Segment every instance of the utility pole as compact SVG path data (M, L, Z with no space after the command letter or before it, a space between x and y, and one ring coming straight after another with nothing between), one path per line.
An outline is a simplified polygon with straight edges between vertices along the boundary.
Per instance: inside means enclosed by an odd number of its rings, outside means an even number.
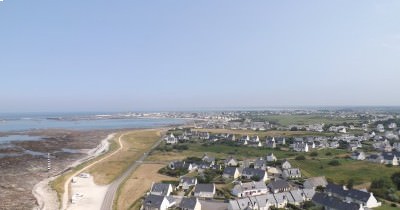
M50 153L48 153L47 162L48 163L47 166L47 171L50 172L51 168L51 164Z

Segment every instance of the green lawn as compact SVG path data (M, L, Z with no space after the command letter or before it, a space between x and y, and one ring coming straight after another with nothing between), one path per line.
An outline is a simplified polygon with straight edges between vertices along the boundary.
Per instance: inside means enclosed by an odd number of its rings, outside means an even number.
M381 207L375 208L373 209L376 210L398 210L400 207L400 206L398 207L391 207L390 204L383 203Z
M313 160L308 157L308 159L303 161L299 161L293 160L291 162L292 166L297 167L301 169L303 175L307 177L318 176L325 176L335 182L347 181L351 178L355 179L355 184L362 184L371 182L374 179L384 176L389 177L395 172L400 171L400 167L388 167L384 165L369 162L365 161L357 161L349 159L337 159L342 163L338 166L331 166L327 163L331 160L329 159L317 159Z
M233 156L240 159L244 159L261 157L265 157L267 154L272 153L279 159L293 157L299 153L288 151L283 151L275 149L263 148L250 147L241 145L239 146L233 146L221 144L214 144L206 146L199 144L188 144L189 150L194 152L211 153L215 153L220 158L227 158L232 155Z

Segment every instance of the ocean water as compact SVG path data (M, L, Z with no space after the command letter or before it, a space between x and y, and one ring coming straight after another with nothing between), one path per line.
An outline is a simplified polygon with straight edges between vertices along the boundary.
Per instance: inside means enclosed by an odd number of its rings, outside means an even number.
M105 119L97 118L95 114L80 114L75 113L73 114L0 114L0 132L7 132L24 131L40 129L57 129L80 130L114 129L135 128L149 128L156 127L179 124L184 124L187 120L172 118L135 118L113 119Z

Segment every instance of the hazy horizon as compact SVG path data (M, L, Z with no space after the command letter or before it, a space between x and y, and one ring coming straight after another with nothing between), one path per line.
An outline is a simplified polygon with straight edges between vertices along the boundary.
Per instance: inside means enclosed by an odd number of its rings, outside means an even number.
M175 1L139 2L126 0L115 2L100 0L72 1L19 1L5 0L0 3L0 24L2 28L0 39L0 112L106 112L163 110L220 109L232 107L334 107L381 106L396 107L400 105L398 80L400 76L400 1L359 0L355 1L309 1L305 2L283 1L203 1L199 2Z

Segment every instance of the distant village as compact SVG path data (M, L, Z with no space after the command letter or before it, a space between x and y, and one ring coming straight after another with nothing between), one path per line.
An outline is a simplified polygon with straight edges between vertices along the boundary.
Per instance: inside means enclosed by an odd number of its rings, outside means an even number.
M202 158L192 158L174 161L168 164L163 172L172 174L180 177L178 183L154 183L143 201L142 210L156 209L162 210L167 209L222 209L237 210L298 209L368 210L382 205L374 195L366 189L350 189L345 186L329 182L324 176L314 177L304 177L300 168L292 167L289 158L278 159L272 152L251 160L239 160L233 155L227 155L222 159L217 159L205 153ZM249 119L239 120L231 115L215 117L202 121L197 121L190 127L177 128L183 132L175 133L171 130L163 138L165 145L177 145L194 141L208 142L214 144L222 142L243 147L282 149L303 154L311 153L325 148L346 150L351 154L348 158L359 161L367 161L378 164L398 166L400 161L400 143L399 139L400 131L397 125L398 116L386 115L371 115L366 118L366 122L355 124L346 123L342 125L308 124L283 126L265 121L261 122ZM315 133L315 135L284 137L286 136L263 136L247 134L233 134L233 132L223 132L219 133L206 131L208 129L220 129L234 131L265 131L272 130L305 131ZM223 190L217 190L218 186L223 186ZM215 177L219 177L215 182Z

